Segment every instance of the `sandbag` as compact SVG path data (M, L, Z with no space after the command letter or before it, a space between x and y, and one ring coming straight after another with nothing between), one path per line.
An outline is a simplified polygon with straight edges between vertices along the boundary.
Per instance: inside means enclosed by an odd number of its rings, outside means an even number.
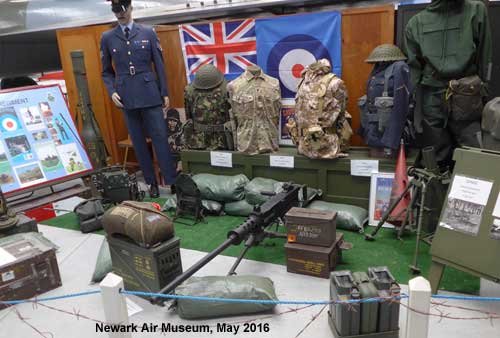
M129 238L139 245L145 247L153 246L158 243L166 241L174 236L174 228L172 220L169 217L158 210L149 202L124 201L120 204L106 211L102 219L103 228L109 236L124 236Z
M266 277L248 275L246 276L220 276L192 277L176 288L176 294L186 296L237 299L266 300L278 300L275 291L273 281ZM276 304L232 303L198 301L183 299L177 299L177 311L180 317L184 319L211 318L248 314L261 312L270 310L274 308Z
M112 262L108 242L105 237L99 250L99 251L94 270L91 281L94 283L98 283L102 281L106 276L110 272L112 272Z
M200 190L202 199L211 200L221 202L229 202L242 200L245 196L245 186L249 181L245 175L241 174L233 176L216 175L208 174L198 174L193 176L193 179Z
M279 193L283 191L283 183L275 180L266 178L256 177L249 182L245 187L245 199L249 204L254 205L260 205L262 204L271 198L271 196L267 196L262 194L262 192Z
M216 201L208 200L202 200L202 206L206 213L207 214L220 215L220 214L222 210L222 204ZM173 195L169 194L165 196L166 200L162 208L162 211L175 211L176 209L176 205L177 199L176 195Z
M245 200L228 203L227 202L224 206L224 211L227 215L236 216L248 216L253 210L254 206L250 204L244 199Z
M337 215L336 224L338 229L350 230L355 231L364 232L364 226L368 220L368 211L360 207L351 205L343 204L332 203L321 201L314 201L306 208L321 210L336 211Z

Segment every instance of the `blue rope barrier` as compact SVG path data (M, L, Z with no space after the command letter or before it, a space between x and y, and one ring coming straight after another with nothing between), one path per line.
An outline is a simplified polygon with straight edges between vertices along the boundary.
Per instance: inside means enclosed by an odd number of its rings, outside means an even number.
M35 298L23 300L22 300L0 301L0 304L11 305L15 305L23 303L43 302L63 299L72 298L102 293L101 292L100 290L94 290L96 291L91 291L76 293L59 296L50 297L42 298Z
M170 299L183 299L197 301L232 303L266 304L285 305L324 305L340 303L346 304L353 303L368 303L386 301L392 299L399 299L408 298L407 294L391 298L380 298L358 299L342 301L299 301L277 300L264 300L242 299L214 298L216 297L204 297L188 296L169 294L163 294L151 293L136 291L128 291L122 290L121 293L125 294L149 297L156 297Z
M388 298L378 298L360 299L341 301L303 301L281 300L263 300L237 299L217 298L188 296L169 294L162 294L134 291L130 291L122 290L121 293L124 294L151 297L156 297L168 299L182 299L198 301L234 303L268 304L285 305L318 305L339 304L368 303L386 301L392 299L402 299L409 298L409 296L405 294L396 297ZM92 295L101 293L100 289L99 290L91 291L69 294L60 296L21 300L0 301L0 304L5 305L15 305L24 303L43 302ZM500 302L500 297L459 296L445 295L431 295L431 298L440 299L471 301Z
M479 301L492 302L496 302L500 301L500 297L489 297L469 296L461 296L441 295L432 295L431 298L440 299L460 300L469 301Z

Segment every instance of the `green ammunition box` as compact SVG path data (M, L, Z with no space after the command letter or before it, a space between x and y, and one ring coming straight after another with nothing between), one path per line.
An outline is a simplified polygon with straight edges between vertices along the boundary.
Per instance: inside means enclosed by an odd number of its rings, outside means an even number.
M389 297L399 296L401 289L398 283L397 283L387 267L370 267L368 270L368 275L370 279L376 287L378 291L378 297L384 298ZM393 331L399 329L399 320L400 304L397 302L389 302L379 302L377 332Z
M340 233L336 235L336 240L330 247L326 247L289 243L285 243L287 266L287 271L289 272L314 276L324 278L329 278L330 274L341 260L341 252L340 245L343 240L343 234Z
M288 236L288 242L292 243L313 245L329 247L336 241L336 212L332 211L324 211L294 207L288 211L284 217Z
M365 302L361 304L361 323L360 334L369 334L377 332L378 314L378 308L379 306L378 302ZM361 299L378 298L378 291L374 284L370 280L366 272L353 272L353 279L356 284L358 288L360 293Z
M109 244L113 270L115 273L123 278L126 290L133 291L151 292L154 293L160 290L176 277L182 273L182 266L180 254L180 238L174 237L153 247L147 249L136 244L130 240L121 237L107 236Z
M360 329L360 303L333 304L330 304L329 319L333 321L334 325L341 336L348 336L359 335ZM351 272L347 270L332 272L330 276L330 300L335 302L340 301L345 301L359 299L360 297L359 291L354 283Z

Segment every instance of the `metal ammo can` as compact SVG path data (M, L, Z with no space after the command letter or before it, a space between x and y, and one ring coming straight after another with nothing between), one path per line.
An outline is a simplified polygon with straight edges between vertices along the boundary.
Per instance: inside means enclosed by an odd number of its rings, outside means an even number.
M378 302L365 302L361 304L361 325L360 330L361 334L369 334L377 332L378 310L379 305ZM357 286L359 290L361 298L363 299L378 298L378 291L374 284L370 280L366 272L354 272L352 275L353 279Z
M354 283L353 277L350 271L344 270L330 273L330 300L332 303L330 304L329 319L332 330L336 336L348 336L359 335L360 331L360 303L333 304L333 302L342 301L346 301L360 298L360 294L358 289Z
M387 267L370 267L368 270L368 275L370 279L376 287L378 291L378 297L384 298L389 297L399 296L401 289L399 285L394 278ZM378 319L378 332L394 331L399 329L399 318L400 304L397 302L386 301L388 302L378 302L378 310L379 314Z

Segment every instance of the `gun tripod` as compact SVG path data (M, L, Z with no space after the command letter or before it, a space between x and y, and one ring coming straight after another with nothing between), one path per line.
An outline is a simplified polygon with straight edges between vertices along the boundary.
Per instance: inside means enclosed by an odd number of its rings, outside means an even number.
M438 179L441 177L425 170L412 167L408 168L408 175L412 177L404 191L398 197L390 206L388 210L385 212L377 225L375 230L370 234L365 235L365 240L370 241L374 241L377 234L380 229L387 220L392 212L404 197L410 192L411 198L409 205L403 212L405 212L405 216L402 225L398 228L397 237L400 241L404 231L409 224L414 229L416 224L416 235L417 235L415 252L413 260L413 264L410 265L410 269L416 274L420 273L420 269L418 266L419 246L422 234L422 222L424 214L427 189L430 182L434 179ZM411 224L409 223L411 218L412 220ZM415 214L417 215L415 220Z

